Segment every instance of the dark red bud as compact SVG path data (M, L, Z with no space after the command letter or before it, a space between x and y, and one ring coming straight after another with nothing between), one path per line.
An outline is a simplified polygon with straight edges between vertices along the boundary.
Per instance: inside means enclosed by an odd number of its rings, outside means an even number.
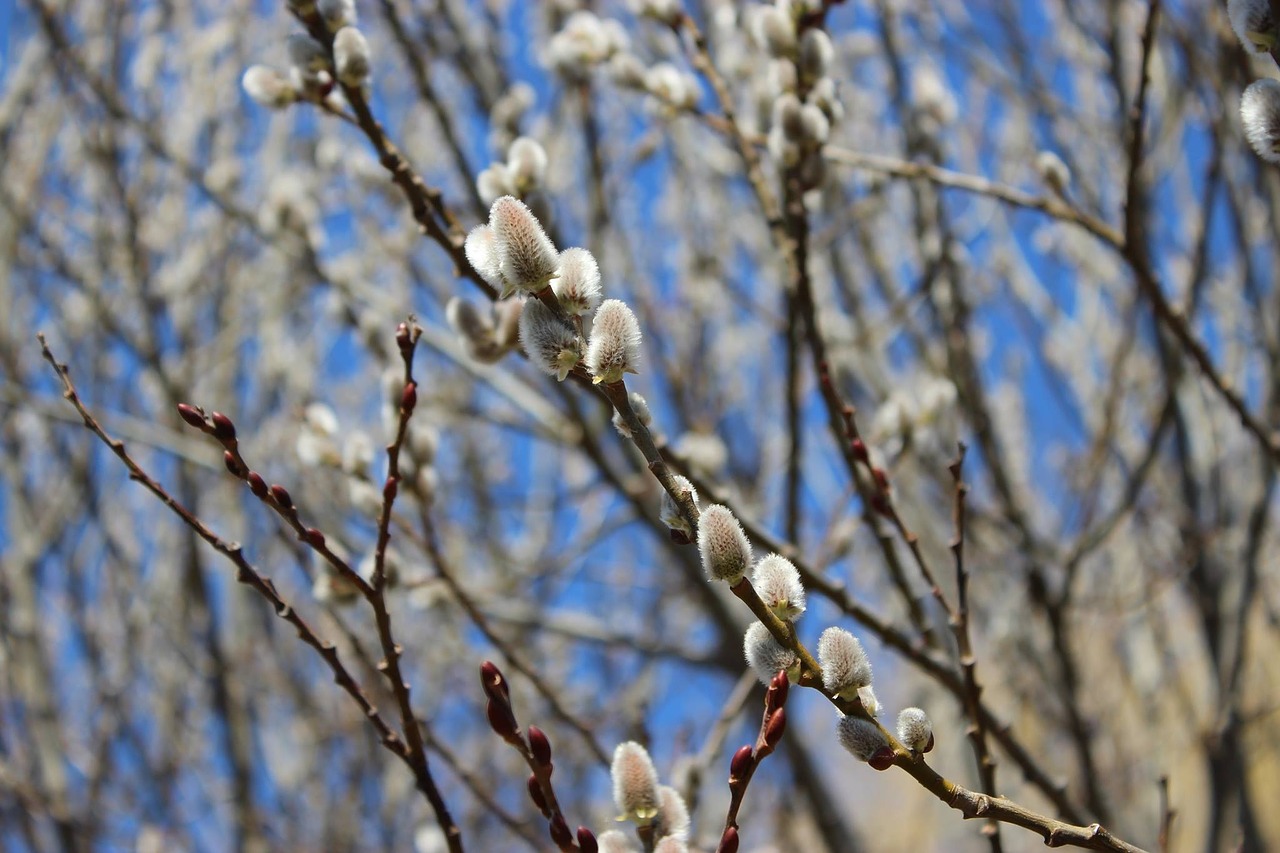
M177 408L178 412L184 421L191 426L203 430L207 427L204 417L196 408L184 403L178 403Z
M528 792L535 805L544 816L550 817L550 811L538 780L535 774L531 774L528 778L527 783Z
M674 528L669 528L669 534L670 538L673 543L682 546L691 544L693 540L685 531Z
M250 471L247 476L246 479L252 493L258 498L262 498L266 496L268 492L268 488L262 477L256 472Z
M407 414L411 414L416 406L417 398L416 383L411 381L406 384L402 395L401 406L402 410Z
M228 471L235 476L240 476L241 472L241 466L237 459L235 454L228 450L224 452L224 464Z
M730 784L745 777L751 770L755 761L751 745L744 745L737 750L731 760L730 773Z
M563 849L569 847L573 844L573 834L564 818L562 814L557 813L551 819L549 826L549 830L551 838L556 845Z
M878 771L883 771L894 765L895 754L892 748L886 745L879 748L871 757L867 763L874 769Z
M737 853L739 846L739 834L737 828L730 826L725 829L717 849L717 853Z
M494 731L505 740L517 742L518 725L510 707L506 702L502 702L490 700L487 704L487 714L489 722Z
M584 826L579 826L577 830L577 842L583 853L598 853L599 848L597 840L593 833L589 829Z
M785 670L780 670L773 678L766 696L766 706L772 709L780 709L785 705L788 695L790 682Z
M779 708L770 716L764 732L764 745L771 750L775 748L780 742L786 727L785 709Z
M286 488L278 484L272 484L269 489L270 494L273 500L283 509L289 509L293 507L293 502L290 494Z
M862 439L858 438L851 441L851 450L853 455L856 460L865 464L869 463L869 454L866 446Z
M213 425L213 433L214 437L221 441L226 442L235 440L236 436L235 426L229 417L219 412L213 412L211 418Z
M313 546L319 548L323 548L326 542L324 534L319 530L315 528L308 528L306 532L307 541Z
M509 703L509 690L504 677L497 665L490 661L484 661L480 667L482 685L487 697L492 700L504 703Z
M398 478L389 476L384 484L383 494L384 500L391 501L395 499L398 492Z
M530 725L527 731L531 751L536 762L540 765L545 766L550 764L552 759L552 753L549 741L544 732L536 726Z
M881 515L886 517L891 516L891 511L889 503L880 493L872 496L870 503L872 509Z
M934 734L931 732L929 735L927 742L923 750L922 749L923 753L927 753L931 752L934 748L935 744Z
M886 493L890 491L890 485L888 476L884 469L879 467L872 467L872 473L875 481L880 490Z

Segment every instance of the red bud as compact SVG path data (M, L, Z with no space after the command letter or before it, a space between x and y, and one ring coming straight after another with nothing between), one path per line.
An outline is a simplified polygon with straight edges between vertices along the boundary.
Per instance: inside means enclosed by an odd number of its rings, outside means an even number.
M407 323L403 322L397 325L396 334L396 342L401 352L404 353L408 350L412 343L412 339L409 327Z
M228 471L235 476L240 476L241 472L241 466L234 453L228 450L224 452L224 464Z
M718 847L717 848L717 853L737 853L739 846L739 834L736 827L730 826L725 829Z
M194 407L184 403L179 403L177 406L178 413L186 423L193 427L203 430L208 427L202 414Z
M730 773L730 785L734 784L736 780L743 779L751 770L755 762L752 747L748 745L744 745L737 750L731 760Z
M764 731L764 745L771 751L778 745L785 731L786 723L785 710L779 707L769 718Z
M573 845L573 833L569 828L562 814L556 813L551 819L549 826L549 830L551 838L556 845L562 849Z
M528 792L532 800L542 814L548 817L550 816L550 811L538 780L535 774L531 774L528 778L527 783Z
M530 725L527 730L530 747L535 761L541 766L551 765L552 755L550 743L544 732L536 726Z
M213 425L213 433L214 437L221 441L225 442L234 441L236 438L236 432L235 427L230 418L219 412L213 412L211 418Z
M872 472L874 480L881 491L886 493L890 491L890 483L887 474L883 468L877 467L873 467Z
M394 500L398 492L398 478L394 477L388 477L384 484L383 494L384 500L389 501Z
M401 406L402 410L407 414L411 414L416 406L417 398L416 383L411 381L406 384L402 395Z
M490 661L484 661L480 666L482 686L489 699L504 703L509 703L509 690L504 677L497 665Z
M577 830L577 842L583 853L598 853L599 848L597 840L593 833L589 829L584 826L579 826Z
M265 497L268 493L268 488L262 477L256 472L250 471L247 476L246 479L251 491L256 497L261 498Z
M490 700L487 704L487 716L490 724L494 731L505 740L516 742L517 738L518 725L511 709L507 703Z
M319 548L323 548L326 542L324 534L318 528L308 528L306 532L307 541L313 546Z
M290 494L286 488L278 484L272 484L269 489L270 494L273 500L283 509L291 509L294 505Z
M883 771L894 765L895 755L892 747L886 745L879 748L871 757L867 763L874 769L878 771Z
M865 444L862 439L858 438L851 442L851 448L852 454L856 460L865 464L869 464L869 453Z
M780 709L785 705L788 695L790 682L785 670L780 670L773 678L766 694L766 707L770 709Z
M923 750L922 749L923 753L928 753L933 750L935 745L934 734L930 732L927 742Z

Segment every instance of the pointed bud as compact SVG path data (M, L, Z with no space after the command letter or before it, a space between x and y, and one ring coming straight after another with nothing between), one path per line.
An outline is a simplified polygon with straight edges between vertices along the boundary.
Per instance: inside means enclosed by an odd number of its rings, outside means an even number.
M486 713L492 729L505 740L513 744L519 744L518 725L510 706L505 702L499 702L491 699L487 704Z
M598 853L599 847L597 840L593 833L586 826L579 826L576 835L578 845L583 853Z
M737 750L731 760L729 783L731 787L744 779L754 766L755 762L752 746L744 745Z
M1228 13L1233 28L1244 49L1255 52L1266 52L1277 45L1277 29L1269 0L1228 0Z
M281 485L277 484L272 484L269 489L270 496L281 509L288 510L293 507L293 501L291 496L287 489Z
M324 548L326 541L324 534L318 528L308 528L305 532L306 541L315 548Z
M260 499L266 497L268 493L268 488L262 477L256 472L250 471L246 477L246 480L253 494Z
M739 835L738 830L734 827L730 826L725 829L717 849L717 853L736 853L739 849Z
M202 430L206 428L206 423L203 416L196 408L184 403L178 403L177 408L178 412L182 419L189 425Z
M547 285L556 271L558 264L558 253L535 216L523 202L511 196L503 196L495 201L491 207L489 223L493 231L498 266L507 289L502 293L504 297L515 291L535 292Z
M894 763L896 756L891 746L885 745L876 750L874 754L868 759L867 763L874 769L878 771L883 771L889 769Z
M823 688L833 695L848 699L853 697L858 689L870 685L872 677L871 665L861 644L850 632L834 626L826 629L819 638L817 649L818 660L823 669Z
M597 310L593 322L586 358L586 365L597 383L603 382L610 383L621 381L624 373L638 373L640 354L641 333L635 315L625 303L615 298L603 302Z
M860 761L867 762L888 744L881 730L872 722L847 714L841 718L838 724L838 738L842 746Z
M530 725L527 731L531 752L536 762L542 766L549 766L552 761L552 752L548 738L540 728Z
M564 380L581 359L581 342L575 330L556 317L552 310L538 300L531 297L522 310L519 322L519 334L521 344L532 363L545 373L555 376L560 382Z
M766 605L783 621L792 621L804 612L806 605L806 596L798 571L790 561L777 554L771 554L760 560L753 571L752 584Z
M224 452L224 465L230 474L237 477L241 476L241 465L235 454L228 450Z
M739 523L727 506L713 505L701 513L698 524L697 540L704 570L711 579L724 581L735 586L743 577L752 562L752 549Z
M573 844L573 834L562 814L557 812L552 817L549 824L549 833L552 840L557 846L563 849Z
M412 413L416 407L417 399L416 382L410 381L405 385L401 400L401 408L407 418Z
M600 272L597 261L588 250L575 247L564 250L560 255L558 273L553 282L553 290L567 313L577 316L585 316L596 310L601 300Z
M1240 111L1246 139L1259 157L1270 163L1280 163L1280 81L1267 78L1255 81L1244 92L1241 99Z
M785 671L789 679L799 678L799 659L794 651L781 645L761 622L754 622L746 631L744 637L744 654L748 664L763 684L769 684L776 673Z
M765 702L766 712L780 709L784 707L788 696L790 682L785 672L779 671L770 682L766 693Z
M355 26L345 26L337 32L334 39L333 48L336 74L339 81L348 86L357 87L367 84L371 71L371 54L369 45L364 35Z
M234 425L230 418L219 412L213 412L211 416L213 427L212 433L215 438L225 443L236 440L236 430Z
M246 70L241 79L242 88L251 99L261 106L273 109L282 109L297 101L300 93L287 75L276 69L263 65L253 65Z
M531 799L542 814L547 817L550 817L550 810L539 782L536 774L530 774L527 780L527 789Z
M647 752L639 743L628 741L616 746L611 767L614 801L620 813L620 819L633 821L640 826L647 826L657 816L660 802L658 790L658 775Z
M933 737L932 725L926 713L918 707L910 707L902 710L897 718L897 734L900 741L910 749L917 752L925 752Z
M670 493L664 490L661 497L660 514L660 520L673 534L677 532L682 534L686 543L695 539L696 533L682 514L679 506ZM695 507L699 501L697 492L688 479L680 475L673 476L678 493L687 491Z
M487 697L494 701L509 703L510 699L509 688L505 679L497 665L490 661L485 661L481 664L480 671L482 686Z
M869 464L869 453L865 444L861 438L857 438L852 441L850 445L853 457L858 461L864 464Z
M770 753L775 749L780 742L785 731L786 723L785 709L779 708L771 714L764 730L763 745Z

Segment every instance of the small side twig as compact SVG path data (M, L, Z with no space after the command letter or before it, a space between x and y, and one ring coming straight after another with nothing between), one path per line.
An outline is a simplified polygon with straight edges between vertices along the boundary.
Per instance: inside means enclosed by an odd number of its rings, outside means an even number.
M786 725L785 705L790 685L786 671L779 671L773 678L766 691L763 716L754 746L745 744L736 751L731 761L728 781L731 795L723 833L716 853L734 853L740 845L738 815L750 782L763 759L773 752L781 741Z

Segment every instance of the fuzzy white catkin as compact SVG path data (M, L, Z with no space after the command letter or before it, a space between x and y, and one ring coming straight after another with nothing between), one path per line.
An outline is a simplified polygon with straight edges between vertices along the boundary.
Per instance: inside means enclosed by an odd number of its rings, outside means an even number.
M244 72L241 83L246 94L259 105L273 109L282 109L297 101L299 93L287 76L278 70L264 65L253 65Z
M483 201L490 204L502 196L519 194L517 188L512 178L510 170L506 164L494 163L484 169L477 175L476 182L477 192Z
M838 723L838 739L842 746L859 760L866 762L882 747L888 745L885 737L875 724L854 716L843 716Z
M629 392L628 397L631 407L638 420L648 429L652 424L652 414L644 397L636 392ZM632 438L632 430L620 413L615 411L611 419L613 425L620 435L627 438Z
M784 93L774 101L772 113L772 125L780 129L787 139L793 141L797 140L803 135L802 111L802 104L796 95L789 93Z
M679 507L670 493L663 490L660 509L660 519L669 530L679 530L692 540L694 533L680 511ZM678 491L688 490L692 501L696 507L698 500L698 493L687 478L675 474L674 479Z
M654 65L645 72L644 87L649 93L661 101L675 108L690 108L697 103L699 92L697 80L685 74L672 64L663 62Z
M328 56L324 46L307 34L301 33L295 33L288 36L286 43L287 52L293 66L304 72L312 73L327 69L329 64Z
M917 752L925 750L932 735L932 725L926 713L918 707L907 707L900 712L897 721L897 734L899 739L909 748Z
M336 74L339 81L348 86L362 86L368 81L371 70L371 55L369 45L363 34L353 26L345 26L336 33L333 44Z
M710 579L723 581L735 586L743 577L752 564L752 551L751 546L738 521L731 511L723 505L712 505L700 514L698 525L697 541L703 567Z
M507 168L512 183L519 195L525 195L543 184L548 163L547 155L542 145L532 138L522 136L514 140L508 149Z
M531 298L524 307L519 322L519 336L521 344L532 362L545 373L556 376L562 382L581 358L580 341L575 330L563 323L550 309L535 298Z
M872 680L871 664L860 642L847 630L833 626L824 630L818 641L817 650L818 660L823 669L823 680L824 688L835 695L850 698L861 688L868 686Z
M491 338L493 330L491 322L479 310L474 303L461 297L454 296L450 299L446 307L446 319L452 329L461 337L472 340L481 340Z
M834 54L834 49L831 39L825 31L817 28L809 28L801 37L799 45L799 69L806 79L814 80L825 75L830 67Z
M680 0L635 0L632 4L634 11L639 15L650 17L665 23L673 23L678 20L682 10Z
M881 707L872 685L867 685L858 689L857 696L865 711L872 717L878 717Z
M490 226L493 230L495 247L501 274L508 289L501 294L504 298L517 290L532 293L545 287L555 273L558 262L558 253L537 219L523 202L513 196L503 196L494 202L490 211Z
M613 383L621 381L624 373L638 373L640 354L641 331L634 314L622 300L610 299L601 303L594 316L586 358L586 366L592 374L594 383Z
M655 837L676 839L682 842L687 840L691 823L688 809L683 798L675 788L663 784L659 789L660 806L654 833Z
M1270 163L1280 163L1280 81L1268 78L1255 81L1242 93L1240 111L1246 139L1259 157Z
M1071 171L1063 159L1053 151L1045 150L1038 153L1035 162L1037 172L1049 187L1059 194L1065 193L1071 182Z
M1228 12L1231 24L1236 35L1245 49L1256 52L1265 52L1275 44L1276 26L1271 11L1270 0L1228 0Z
M830 132L830 121L822 110L816 104L805 104L801 110L801 118L802 136L805 142L813 146L820 146L828 140Z
M600 272L597 261L587 249L574 247L565 250L560 254L558 273L552 283L555 294L566 311L571 315L582 316L589 314L597 308L601 301Z
M609 830L597 836L597 841L599 853L636 853L638 848L633 844L628 836L619 830Z
M630 820L642 826L647 825L657 816L660 804L657 772L645 748L635 741L626 741L616 747L611 765L611 773L614 801L620 813L620 819Z
M763 601L781 620L790 621L799 617L805 610L805 592L797 569L790 561L778 554L770 554L760 560L753 571L752 584Z
M357 19L354 0L318 0L316 7L330 32L337 32L343 27L355 25Z
M755 37L759 44L775 57L789 56L796 48L796 32L794 24L788 11L774 6L766 6L757 11L752 21Z
M689 849L687 843L682 839L670 836L661 839L653 848L654 853L689 853Z
M464 243L464 251L468 261L480 276L491 286L505 293L509 289L501 271L497 251L495 231L488 225L478 225L470 231Z
M789 680L794 681L799 675L799 659L794 651L778 643L766 626L759 622L753 622L744 634L744 655L748 664L762 683L767 685L780 670L786 671Z

